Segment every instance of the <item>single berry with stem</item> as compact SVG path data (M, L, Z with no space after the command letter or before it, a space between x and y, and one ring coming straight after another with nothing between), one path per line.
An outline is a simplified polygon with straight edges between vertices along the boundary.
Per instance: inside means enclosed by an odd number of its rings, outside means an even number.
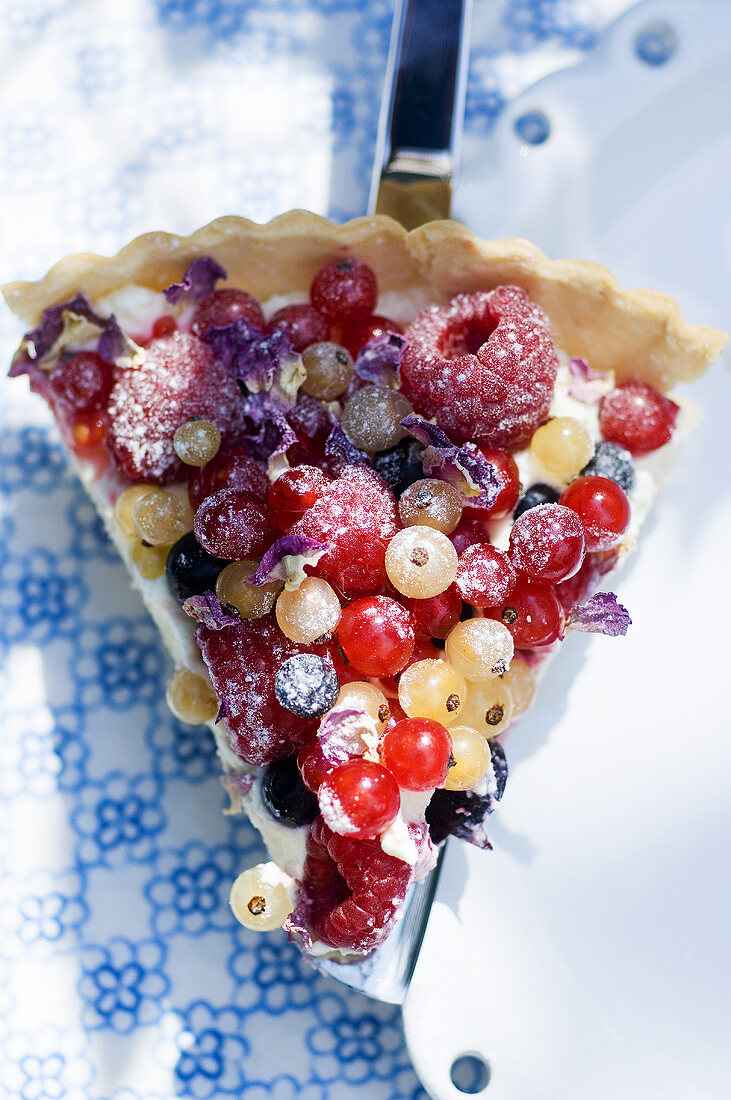
M564 620L564 613L560 602L550 586L533 583L520 576L513 591L501 607L486 609L485 613L492 618L497 619L505 625L512 636L516 648L529 650L550 644L563 636Z
M375 275L369 266L362 261L351 257L337 258L324 265L316 274L310 288L310 296L313 306L328 319L342 323L351 323L357 319L366 317L373 313L377 298L377 285Z

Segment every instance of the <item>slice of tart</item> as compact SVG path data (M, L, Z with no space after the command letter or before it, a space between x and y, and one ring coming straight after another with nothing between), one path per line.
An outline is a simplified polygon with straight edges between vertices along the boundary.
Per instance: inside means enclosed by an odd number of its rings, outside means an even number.
M49 402L78 472L176 662L167 698L179 719L207 723L214 732L233 812L247 812L265 838L273 861L242 873L232 887L232 907L242 923L265 930L283 924L308 951L356 959L384 942L408 891L434 864L435 848L452 834L487 848L485 820L506 786L504 736L533 701L538 678L570 629L623 634L631 619L613 594L595 591L634 545L653 498L697 412L667 391L700 375L720 354L727 337L716 330L684 323L674 302L656 293L622 290L603 268L575 261L551 262L524 241L482 242L454 222L433 223L408 234L388 218L364 218L338 227L312 215L293 213L264 226L224 217L185 239L157 233L138 238L115 257L75 256L61 261L40 282L6 286L7 303L29 327L10 368Z

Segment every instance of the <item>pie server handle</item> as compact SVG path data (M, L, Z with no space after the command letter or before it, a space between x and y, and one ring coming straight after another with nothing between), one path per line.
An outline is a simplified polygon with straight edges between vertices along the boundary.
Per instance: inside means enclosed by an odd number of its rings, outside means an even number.
M467 77L468 43L472 0L397 0L387 66L376 154L368 208L370 212L391 215L409 230L431 220L449 217L454 174L459 160Z

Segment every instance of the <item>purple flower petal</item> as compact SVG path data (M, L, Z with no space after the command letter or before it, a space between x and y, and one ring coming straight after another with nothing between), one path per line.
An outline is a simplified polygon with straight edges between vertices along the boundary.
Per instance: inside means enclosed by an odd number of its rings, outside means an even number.
M283 580L287 589L291 591L297 589L305 578L304 566L316 564L329 548L329 544L321 544L303 535L293 534L286 534L276 541L264 555L249 583L257 586L276 580Z
M386 332L372 339L361 348L355 360L354 369L357 375L362 379L369 382L379 384L389 384L395 381L402 356L408 342L402 335Z
M208 296L213 292L217 279L227 279L227 273L212 257L198 257L191 262L184 275L181 282L172 284L163 291L168 302L174 305L181 301L195 301Z
M444 432L437 426L411 413L400 424L415 438L425 446L421 459L424 473L448 482L470 499L470 503L489 508L497 498L501 485L496 467L485 458L474 444L469 443L459 447L452 443Z
M625 607L619 603L615 594L610 592L597 592L585 603L575 606L570 615L566 629L594 633L599 633L611 636L625 636L632 621Z
M292 913L288 916L283 925L283 929L287 932L289 942L298 944L306 951L311 950L313 943L312 936L308 927L308 922L312 908L312 901L307 897L302 889L296 906Z
M228 815L242 813L244 809L243 802L244 797L249 793L255 781L255 772L241 774L237 773L226 773L220 777L220 782L230 797L230 805L222 811Z
M325 455L331 460L333 472L337 472L343 467L349 465L370 465L370 460L366 454L355 447L339 424L336 424L328 436L325 447Z
M318 731L317 737L324 755L331 763L342 764L354 756L363 755L367 747L363 735L373 724L373 720L364 711L352 708L337 707L337 705L324 715Z
M612 375L602 375L594 371L586 360L580 357L573 357L568 360L568 367L573 379L568 391L570 396L579 401L586 404L592 404L597 402L613 388L614 380Z
M62 352L69 346L84 346L97 342L97 350L103 358L121 367L139 366L144 357L143 351L120 328L114 316L102 317L93 310L87 298L82 294L77 294L73 299L44 310L39 325L25 335L13 358L9 374L13 377L31 372L33 365L47 371L55 366Z
M239 617L227 614L215 593L210 590L200 595L194 595L185 600L182 606L185 613L212 630L217 630L230 626L237 625L240 621Z
M204 336L205 342L210 346L216 357L250 393L255 394L265 391L276 395L283 409L291 409L295 403L297 392L306 374L300 355L294 349L285 334L279 330L267 335L242 317L230 325L210 328Z

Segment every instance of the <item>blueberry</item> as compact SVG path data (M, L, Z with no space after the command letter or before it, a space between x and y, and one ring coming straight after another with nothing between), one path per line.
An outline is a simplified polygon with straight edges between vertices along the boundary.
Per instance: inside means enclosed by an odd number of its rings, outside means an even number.
M295 828L311 824L319 812L317 797L305 787L299 773L296 757L292 757L286 760L273 762L267 766L263 777L261 790L263 802L271 816L285 826Z
M540 505L548 503L556 503L561 494L545 483L536 483L528 488L524 494L519 499L513 514L514 521L529 510Z
M451 835L468 841L477 839L476 830L480 830L493 805L493 799L489 796L478 795L471 791L449 791L437 788L426 810L426 817L432 842L439 845Z
M635 483L635 468L630 452L616 442L602 441L597 444L595 454L591 460L581 471L581 475L593 475L608 478L616 482L626 493L630 493Z
M299 653L286 660L280 667L275 676L275 694L279 703L298 717L305 718L319 717L334 705L340 689L340 683L336 672L328 662L315 654Z
M168 554L166 564L166 575L169 586L174 596L181 602L193 595L199 595L214 589L217 577L228 561L211 555L200 546L193 532L187 532L171 548Z
M497 790L493 797L496 801L500 801L503 795L508 775L508 766L504 750L502 744L495 738L487 740L491 751L491 761L497 785Z
M378 453L374 458L374 467L384 480L390 485L397 497L414 482L423 478L424 474L421 460L422 446L415 440L407 437L391 449Z

